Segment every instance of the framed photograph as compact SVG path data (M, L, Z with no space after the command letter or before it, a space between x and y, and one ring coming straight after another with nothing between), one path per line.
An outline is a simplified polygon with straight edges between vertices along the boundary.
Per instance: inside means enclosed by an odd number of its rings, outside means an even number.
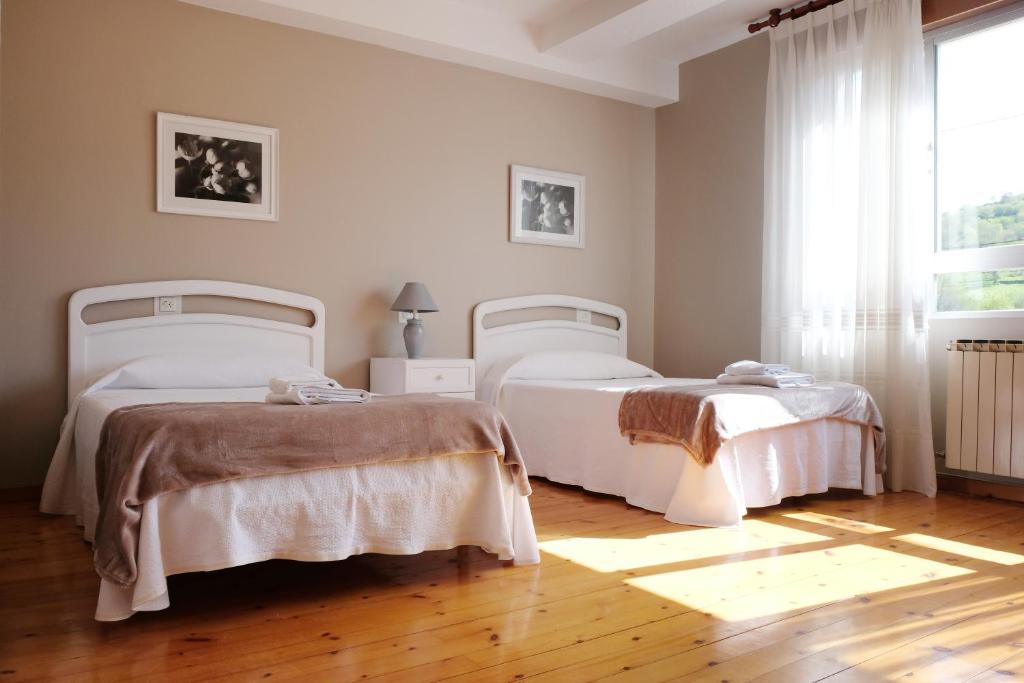
M164 113L157 113L157 211L164 212L232 218L277 221L279 208L278 189L278 129Z
M581 175L513 165L511 169L510 208L510 241L515 242L579 248L585 247L585 178Z

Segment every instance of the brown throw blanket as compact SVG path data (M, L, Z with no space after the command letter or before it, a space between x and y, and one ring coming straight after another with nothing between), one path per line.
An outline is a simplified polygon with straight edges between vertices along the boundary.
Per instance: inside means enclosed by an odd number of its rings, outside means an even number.
M830 418L871 427L874 436L875 472L882 473L885 468L885 443L883 422L878 408L866 390L856 385L834 382L821 382L808 387L779 389L761 386L725 385L657 386L632 389L624 395L619 411L619 431L634 443L638 441L680 445L702 465L711 464L722 443L741 434L826 418Z
M235 479L362 464L409 461L453 454L497 454L508 469L520 494L529 495L530 487L520 453L506 421L493 406L480 402L426 395L376 397L368 403L301 406L246 403L176 403L130 406L111 412L103 426L96 461L100 510L95 539L95 567L102 577L122 585L133 585L137 577L136 557L142 504L162 494Z

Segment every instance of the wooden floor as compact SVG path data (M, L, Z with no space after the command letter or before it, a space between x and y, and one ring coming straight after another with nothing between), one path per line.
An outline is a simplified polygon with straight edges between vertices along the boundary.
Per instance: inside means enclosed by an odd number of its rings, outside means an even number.
M369 556L322 564L275 562L171 579L172 608L110 625L92 621L98 581L90 566L90 553L70 519L41 516L27 503L0 503L0 682L26 680L331 680L584 681L609 678L618 681L880 681L912 676L915 681L1002 681L1024 676L1024 505L944 493L933 501L915 494L890 494L871 499L851 493L812 496L750 514L741 530L698 529L666 523L660 516L626 506L624 502L538 481L532 502L543 553L541 566L510 568L477 550L435 552L413 557Z

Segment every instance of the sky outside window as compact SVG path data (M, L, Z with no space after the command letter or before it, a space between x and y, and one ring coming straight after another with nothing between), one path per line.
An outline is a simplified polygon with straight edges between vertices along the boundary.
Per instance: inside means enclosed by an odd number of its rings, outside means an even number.
M944 250L1024 243L1024 18L939 44L937 58L936 102L937 110L937 206L940 216L940 245Z

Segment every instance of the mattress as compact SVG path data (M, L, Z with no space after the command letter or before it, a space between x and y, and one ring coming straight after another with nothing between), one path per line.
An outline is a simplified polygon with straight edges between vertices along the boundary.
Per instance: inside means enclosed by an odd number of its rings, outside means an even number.
M639 386L707 384L711 379L635 378L606 380L505 380L497 402L515 435L530 474L594 491L624 497L628 503L664 514L669 521L700 526L731 526L739 523L749 508L776 505L785 497L823 492L831 488L858 489L871 496L882 490L880 478L875 475L872 439L866 427L828 419L745 434L722 445L710 467L702 467L678 445L640 443L632 445L618 432L618 409L624 392Z
M166 577L177 573L213 570L271 559L315 561L338 560L360 553L413 554L471 544L518 563L536 563L540 557L527 498L516 494L510 477L496 456L456 455L411 462L373 464L228 481L167 494L147 502L143 507L138 560L140 577L131 589L102 581L96 616L100 620L124 619L136 611L162 609L170 605ZM237 389L134 389L100 390L81 397L74 429L73 463L56 463L50 474L63 480L52 484L60 493L45 511L75 514L87 540L93 539L98 511L95 484L95 456L103 423L109 412L127 405L172 402L263 401L266 388Z

